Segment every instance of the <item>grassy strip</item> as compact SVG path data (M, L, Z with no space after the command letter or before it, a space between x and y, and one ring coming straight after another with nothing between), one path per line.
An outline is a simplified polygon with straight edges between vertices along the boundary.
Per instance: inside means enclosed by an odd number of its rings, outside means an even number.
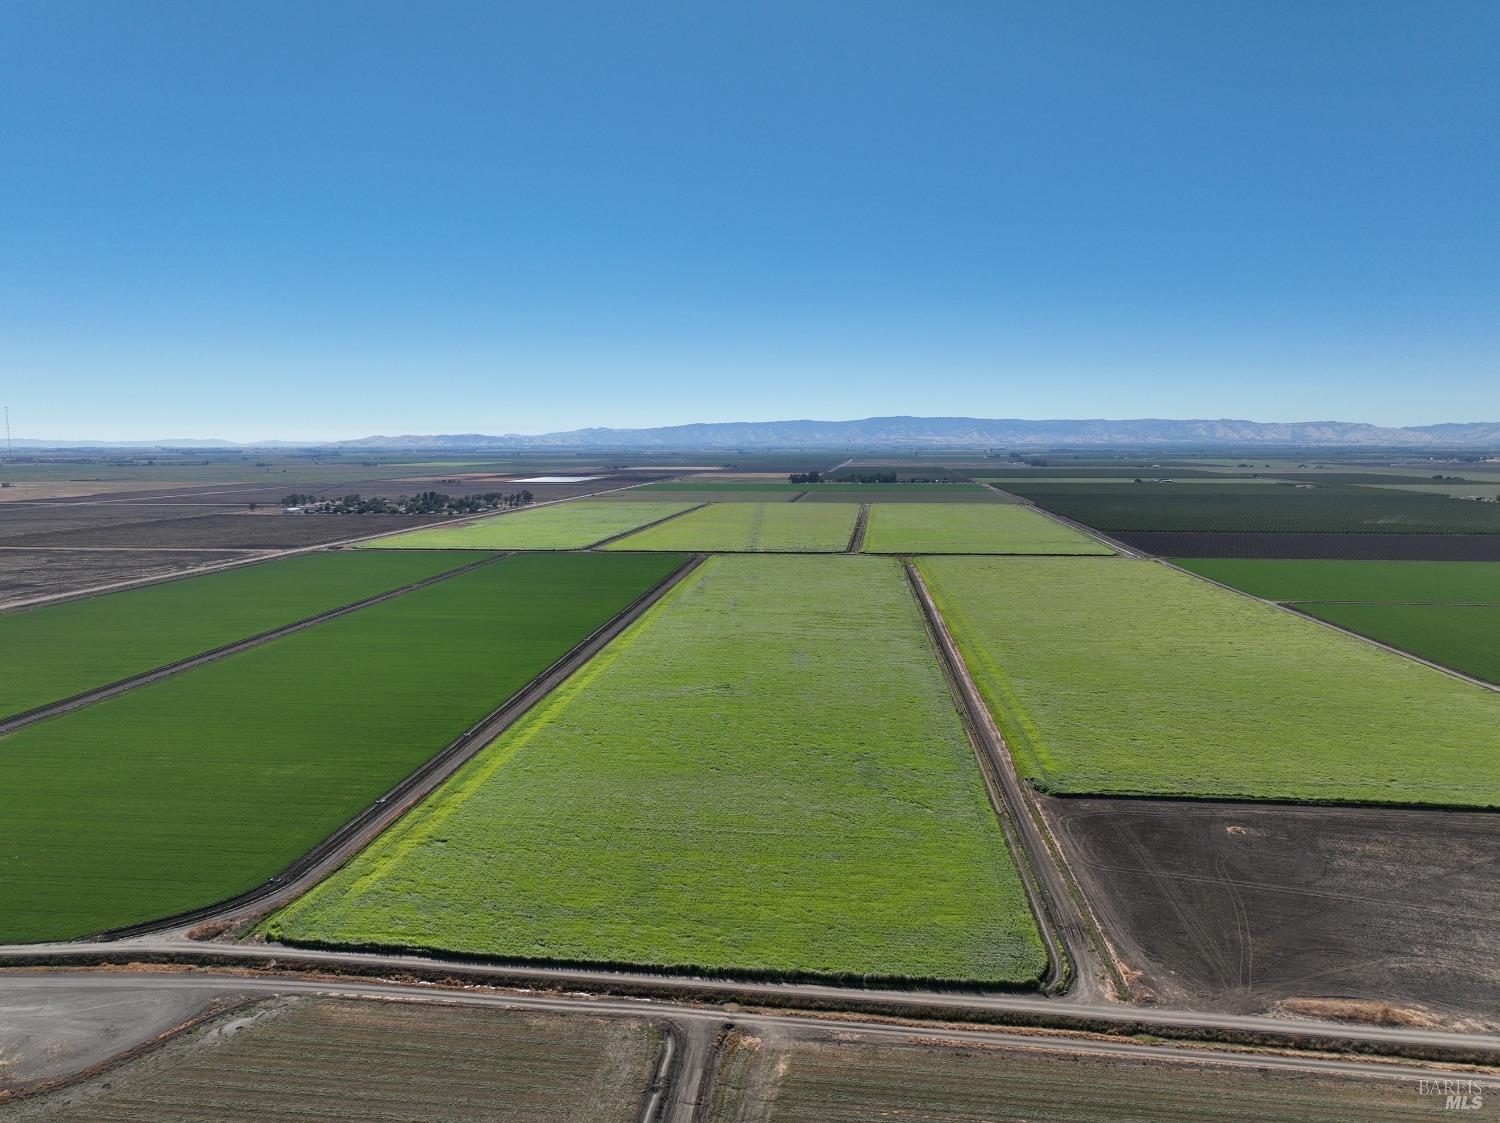
M1069 527L1023 506L1000 504L875 504L871 508L862 550L870 553L1104 554L1113 553L1107 546Z
M585 548L606 539L691 508L691 502L648 502L625 504L608 501L574 501L485 518L471 523L411 532L369 542L362 549L485 549L508 550L568 550Z
M699 552L838 552L846 549L860 510L856 504L840 505L715 503L608 545L607 550L685 550Z
M1297 604L1299 610L1388 645L1500 686L1500 605L1461 605L1323 604Z
M1311 601L1373 601L1500 604L1500 563L1482 562L1228 559L1183 559L1175 564L1208 578L1265 599L1286 602Z
M6 813L0 821L0 943L70 938L195 908L249 889L289 864L494 708L679 564L678 556L519 555L0 738L0 785L6 793Z
M948 558L922 558L918 564L1024 774L1045 791L1070 794L1164 795L1491 808L1500 805L1500 759L1489 749L1500 736L1500 696L1155 563L1128 559Z
M1045 955L962 726L898 563L847 556L778 558L712 557L577 675L351 863L270 921L267 934L294 942L439 949L472 955L780 976L1030 984L1046 969Z
M388 556L332 552L314 553L0 616L0 718L58 701L450 570L474 560L473 555L434 552Z

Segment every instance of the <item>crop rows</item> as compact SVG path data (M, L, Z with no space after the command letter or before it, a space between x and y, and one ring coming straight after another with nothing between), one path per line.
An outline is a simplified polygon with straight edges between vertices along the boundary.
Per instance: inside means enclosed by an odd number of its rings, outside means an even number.
M474 560L474 555L435 553L387 556L346 552L309 554L0 616L0 718L45 705L455 568Z
M0 827L0 943L71 938L201 906L251 888L306 852L680 564L676 556L517 555L27 728L0 739L0 769L7 806Z
M267 935L297 943L437 949L515 959L595 963L765 975L1030 983L1045 970L1045 957L1020 882L914 600L896 561L863 557L746 557L712 557L594 660L350 864L269 921Z

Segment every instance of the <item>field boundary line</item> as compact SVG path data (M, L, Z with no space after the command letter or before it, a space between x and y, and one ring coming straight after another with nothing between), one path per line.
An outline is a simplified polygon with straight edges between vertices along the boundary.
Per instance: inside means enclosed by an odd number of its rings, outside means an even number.
M1142 559L1154 562L1232 593L1239 595L1370 645L1494 693L1500 693L1500 686L1365 635L1298 609L1297 603L1326 603L1322 602L1283 602L1267 599L1237 588L1178 565L1174 559L1158 557ZM1335 603L1379 603L1375 602L1330 602ZM1473 607L1491 607L1485 603Z
M855 524L851 534L848 546L845 552L851 554L858 554L862 552L863 546L870 509L870 503L862 502L859 506Z
M189 656L63 699L10 716L0 721L0 738L41 721L114 697L192 669L265 644L297 632L398 597L503 559L509 554L497 552L435 575L415 581Z
M707 557L696 553L592 632L464 732L281 871L244 892L196 908L80 938L84 940L115 941L223 920L238 926L294 898L341 867L491 743L676 586ZM510 555L505 553L480 564L488 564Z
M708 501L695 504L680 511L601 539L581 548L588 551L597 550L609 544L686 515L710 505ZM662 551L666 552L681 552L679 551Z
M949 687L951 697L963 725L992 806L1021 879L1047 955L1049 969L1041 987L1044 992L1064 993L1082 979L1088 965L1072 948L1062 930L1054 886L1043 884L1043 873L1037 866L1044 856L1032 852L1039 841L1034 825L1029 832L1023 826L1013 770L1007 770L998 755L1006 751L1003 742L996 742L997 731L985 725L984 715L974 707L983 703L970 693L973 684L967 681L960 657L913 562L902 562L909 588L919 607L925 629Z
M1008 491L972 477L968 477L970 482L988 490L1005 496L1009 499L1063 525L1068 527L1106 546L1116 553L1126 557L1142 557L1137 550L1113 539L1103 532L1058 514L1039 505L1035 501Z

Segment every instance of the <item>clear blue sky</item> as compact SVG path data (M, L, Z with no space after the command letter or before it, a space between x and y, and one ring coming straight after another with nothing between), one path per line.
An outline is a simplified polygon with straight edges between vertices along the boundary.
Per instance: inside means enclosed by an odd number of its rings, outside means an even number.
M584 426L913 413L1011 417L1233 417L1418 423L1500 419L1500 13L1494 0L1078 2L443 3L6 0L0 7L0 391L22 437L318 437L404 432L532 432Z

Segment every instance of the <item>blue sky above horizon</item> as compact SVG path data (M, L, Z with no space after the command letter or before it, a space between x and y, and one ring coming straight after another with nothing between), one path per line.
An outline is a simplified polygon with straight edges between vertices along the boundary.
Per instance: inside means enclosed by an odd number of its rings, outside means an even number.
M9 0L0 11L0 387L20 437L306 439L404 432L535 432L583 427L907 414L1000 417L1230 417L1413 424L1500 419L1500 6L1487 2L1184 2L576 4L266 2L245 5Z

